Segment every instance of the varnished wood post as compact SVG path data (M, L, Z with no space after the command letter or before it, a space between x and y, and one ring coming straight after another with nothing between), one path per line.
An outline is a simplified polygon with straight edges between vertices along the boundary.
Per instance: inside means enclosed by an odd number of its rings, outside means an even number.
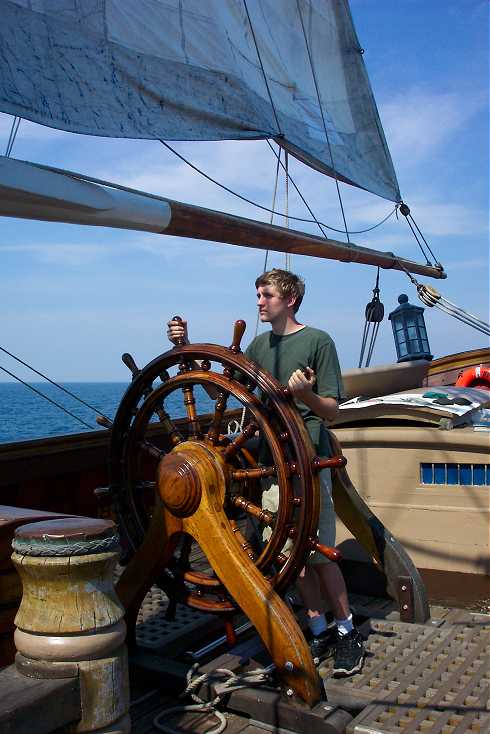
M67 732L102 734L129 734L131 727L129 713L129 690L124 610L114 590L113 575L119 552L119 543L114 524L110 521L76 517L28 524L17 529L13 543L14 552L12 559L22 579L23 597L15 621L17 627L14 638L17 649L16 664L21 673L33 677L65 677L69 674L79 675L82 717L78 723L71 725Z

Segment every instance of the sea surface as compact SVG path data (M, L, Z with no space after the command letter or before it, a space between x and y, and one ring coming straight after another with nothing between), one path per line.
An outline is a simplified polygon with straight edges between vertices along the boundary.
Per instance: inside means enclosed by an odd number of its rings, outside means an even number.
M92 382L60 383L63 387L96 409L92 410L49 383L30 383L31 387L58 403L77 417L72 417L22 383L0 383L0 443L19 441L84 432L102 429L95 422L96 415L102 413L113 419L120 401L129 384L125 383ZM172 418L185 416L182 391L170 394L165 403L165 408ZM198 413L206 413L214 410L214 403L200 387L195 387L195 394ZM77 418L85 422L88 426L81 424Z

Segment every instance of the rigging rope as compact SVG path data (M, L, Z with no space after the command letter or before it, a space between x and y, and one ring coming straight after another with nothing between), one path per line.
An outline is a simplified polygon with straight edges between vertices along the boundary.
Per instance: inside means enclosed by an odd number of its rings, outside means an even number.
M257 208L280 217L286 217L285 212L275 211L250 199L235 191L215 179L191 162L180 153L167 142L161 139L160 142L177 157L202 176L228 193ZM80 179L100 184L131 193L143 194L148 197L163 201L168 201L165 197L151 194L117 184L64 170L42 165L43 164L35 164L39 167L61 173L65 173ZM320 228L323 227L332 231L343 234L345 230L336 228L319 221L315 218L313 213L290 175L288 175L289 180L304 202L313 218L311 219L288 215L290 220L311 224L317 224ZM349 234L361 234L372 230L382 225L391 217L395 214L397 207L395 206L380 222L366 229L354 231L349 229ZM266 141L272 149L270 142ZM284 168L284 164L281 162L281 166ZM324 232L322 232L325 238L327 238ZM277 158L278 154L273 151Z
M78 396L51 379L41 372L37 370L27 363L6 349L0 346L0 350L47 381L65 393L94 412L108 420L111 420L102 411L86 402Z
M417 292L420 300L429 307L435 307L465 324L487 335L490 335L490 324L477 317L443 297L435 288L427 285L416 283Z
M282 150L279 146L279 154L277 157L274 187L272 201L272 207L270 219L270 224L273 223L275 207L276 202L279 176L279 165L281 162L281 156ZM227 426L227 431L228 435L242 431L244 425L247 409L244 405L242 409L240 420L234 420L229 422ZM266 250L262 272L266 272L267 268L269 254L269 250ZM257 310L256 320L254 334L254 338L258 335L259 316L259 311Z
M13 120L11 129L6 149L5 154L6 157L10 157L13 147L22 118L15 116Z
M290 174L288 174L288 179L296 191L312 217L312 220L296 218L297 217L290 216L291 219L297 219L300 221L311 223L316 223L325 238L328 239L327 236L322 227L329 229L338 233L344 233L345 230L332 227L323 223L318 220ZM364 229L355 231L353 230L349 230L349 235L361 234L369 232L382 225L383 224L396 213L398 205L396 205L384 218L374 225ZM266 142L273 153L277 157L278 155L269 140L266 138ZM281 162L281 167L285 170L285 165ZM281 148L278 144L278 146L281 151Z
M415 277L397 260L398 264L416 288L419 299L429 307L435 307L471 327L487 335L490 335L490 324L463 309L442 296L434 287L419 283Z
M60 404L53 400L43 393L32 386L8 370L4 367L0 366L0 370L1 370L16 380L24 385L29 389L60 409L67 414L79 422L83 425L93 431L98 426L93 426L87 423L83 420Z
M346 219L339 185L337 172L335 166L333 155L324 114L320 93L315 70L307 37L302 14L300 7L299 0L296 0L296 3L302 29L312 74L320 111L328 148L335 180L342 216L344 222L345 232L347 237L347 241L350 242Z
M364 367L368 367L371 361L379 329L379 326L384 316L384 307L379 298L379 278L380 270L378 266L375 287L373 290L373 298L367 305L365 311L365 323L363 333L359 360L358 367L361 368L367 343L369 338L369 344L365 363Z
M440 263L431 248L416 222L411 214L410 208L403 202L400 203L399 208L400 213L404 216L411 231L420 249L423 256L426 260L426 264L430 266L433 265L423 247L418 235L419 235L433 259L436 266L440 266Z
M160 712L153 720L154 727L168 734L177 734L178 730L161 723L163 719L172 714L179 712L211 713L215 715L219 723L216 727L207 730L204 734L221 734L227 726L227 720L224 714L216 709L222 698L229 693L235 690L263 685L270 682L269 668L259 669L237 674L225 668L216 669L210 673L196 674L200 664L196 663L187 673L187 687L180 697L190 696L195 702L194 704L175 706ZM196 691L200 686L218 681L223 680L220 684L220 691L211 701L206 701L197 695Z
M289 183L288 162L289 157L287 150L285 150L285 213L285 225L289 230L289 188L288 181ZM292 257L290 253L286 251L285 256L285 270L290 272L292 265Z

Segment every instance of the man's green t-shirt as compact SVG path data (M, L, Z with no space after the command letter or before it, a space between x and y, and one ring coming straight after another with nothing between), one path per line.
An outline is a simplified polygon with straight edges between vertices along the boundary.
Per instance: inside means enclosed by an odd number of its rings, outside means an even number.
M331 397L340 402L345 397L337 354L334 342L325 331L306 326L289 335L276 335L272 331L261 334L254 339L245 352L246 356L271 373L282 384L286 386L292 373L297 369L312 368L317 378L313 389L320 397ZM296 399L296 405L304 421L317 453L322 456L327 456L331 453L327 434L321 418L313 413L309 407Z

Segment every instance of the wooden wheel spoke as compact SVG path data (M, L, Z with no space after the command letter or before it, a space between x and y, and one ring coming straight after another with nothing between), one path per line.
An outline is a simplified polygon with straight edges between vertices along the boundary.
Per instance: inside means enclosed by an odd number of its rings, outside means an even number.
M163 429L168 433L171 442L174 446L180 443L184 440L180 432L177 428L167 412L164 410L162 402L155 407L155 413L157 414Z
M212 422L208 432L208 437L215 446L219 442L220 430L225 410L226 410L229 393L221 391L218 395L215 405L215 410Z
M233 480L239 481L249 479L260 479L277 475L277 468L274 466L269 466L267 467L259 467L248 469L237 470L232 472L231 476Z
M165 453L150 442L146 440L141 440L137 445L139 449L147 454L153 458L159 460Z
M243 445L253 436L258 429L258 425L254 422L250 422L242 431L232 442L226 449L224 454L225 460L228 460L235 456Z
M347 465L347 459L342 455L338 455L328 458L323 458L316 456L312 461L312 469L315 471L320 471L325 468L341 468Z
M201 430L196 411L196 404L192 385L184 385L182 389L184 397L184 403L189 423L189 431L191 436L196 439L201 438Z
M136 491L141 492L145 492L154 491L156 484L154 481L144 480L140 480L134 483L134 487Z
M274 524L276 518L275 514L267 510L262 509L241 496L234 496L231 503L237 508L257 519L266 526L270 526Z
M237 522L234 520L230 520L230 524L233 532L240 545L241 549L246 553L251 560L255 562L256 558L256 555L253 550L252 546L249 542L243 535L239 527Z

